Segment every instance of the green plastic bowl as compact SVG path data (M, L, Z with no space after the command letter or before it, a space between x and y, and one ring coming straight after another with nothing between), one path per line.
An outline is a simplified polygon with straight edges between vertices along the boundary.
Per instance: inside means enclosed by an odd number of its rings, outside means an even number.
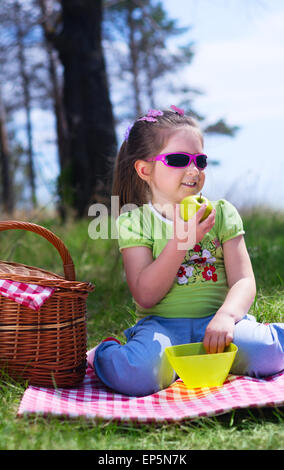
M195 388L221 386L226 379L234 361L236 353L238 349L236 345L232 343L221 353L216 353L208 354L205 349L202 343L191 343L181 345L173 346L165 348L166 355L172 367L188 388Z

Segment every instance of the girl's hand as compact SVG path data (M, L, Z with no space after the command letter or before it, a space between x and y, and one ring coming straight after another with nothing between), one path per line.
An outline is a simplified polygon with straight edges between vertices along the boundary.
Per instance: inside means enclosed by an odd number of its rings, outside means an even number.
M218 353L223 352L225 347L229 345L233 341L233 337L235 325L235 321L233 317L227 312L219 310L212 319L209 323L206 329L205 334L203 341L203 344L207 353Z
M174 236L178 241L181 249L186 249L193 248L195 244L201 241L205 235L207 233L211 230L215 223L216 210L214 208L209 216L203 221L201 221L206 209L206 204L202 205L195 215L188 221L184 221L180 216L180 206L178 203L175 207L174 216Z

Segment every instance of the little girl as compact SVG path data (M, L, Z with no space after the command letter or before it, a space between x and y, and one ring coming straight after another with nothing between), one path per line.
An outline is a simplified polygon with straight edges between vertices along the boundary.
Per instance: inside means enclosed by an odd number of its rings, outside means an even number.
M252 315L247 314L256 294L255 279L243 236L244 232L241 218L234 206L225 200L214 201L211 215L202 220L206 207L202 206L194 218L184 223L179 214L179 205L184 197L199 194L204 186L207 157L203 152L203 140L201 132L195 120L185 115L182 109L172 106L170 111L150 110L147 115L138 119L128 131L117 158L114 176L113 194L120 197L120 208L128 204L135 204L132 209L122 213L117 220L119 236L119 247L122 254L127 282L136 304L138 323L124 331L127 341L123 346L116 338L108 338L88 353L88 362L105 385L120 393L136 396L148 395L167 387L177 378L167 360L164 350L168 346L202 341L208 353L222 352L232 341L237 345L238 351L230 373L259 377L275 374L284 368L284 323L259 324Z

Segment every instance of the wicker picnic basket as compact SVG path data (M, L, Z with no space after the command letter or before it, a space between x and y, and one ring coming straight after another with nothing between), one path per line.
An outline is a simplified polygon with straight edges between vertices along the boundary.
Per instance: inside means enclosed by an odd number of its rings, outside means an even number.
M86 300L89 293L95 288L91 283L75 281L75 271L72 259L64 243L54 234L49 230L36 224L18 221L1 221L0 226L0 231L15 229L19 229L33 232L47 239L58 251L62 259L64 271L64 277L35 267L11 262L0 261L0 279L5 279L51 287L55 289L53 293L37 311L31 309L1 295L0 296L0 369L13 378L17 379L21 378L36 386L71 387L79 384L85 376L87 339L86 326Z

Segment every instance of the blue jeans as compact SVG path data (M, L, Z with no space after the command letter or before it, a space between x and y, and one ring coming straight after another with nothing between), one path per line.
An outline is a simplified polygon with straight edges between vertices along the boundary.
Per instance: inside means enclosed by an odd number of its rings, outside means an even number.
M201 318L185 318L171 319L155 316L145 317L124 332L127 342L124 346L114 341L103 342L98 347L95 354L94 367L97 375L105 385L117 392L132 396L145 396L156 392L169 386L177 377L169 363L164 352L166 347L174 345L197 342L202 342L208 324L214 315ZM276 323L266 324L258 323L252 315L247 315L235 325L233 342L238 346L238 351L230 373L240 375L246 375L257 378L275 374L284 369L284 323Z

